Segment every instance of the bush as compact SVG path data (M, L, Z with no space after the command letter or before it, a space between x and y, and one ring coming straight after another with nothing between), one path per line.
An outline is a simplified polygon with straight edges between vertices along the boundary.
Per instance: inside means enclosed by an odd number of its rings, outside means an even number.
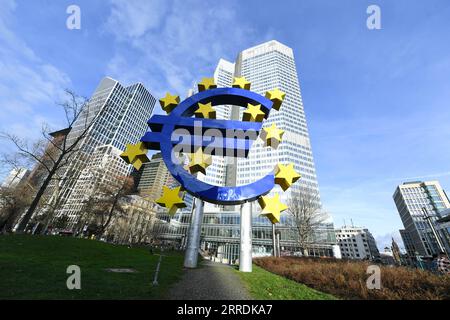
M414 300L421 299L446 300L450 298L450 276L444 276L436 275L426 271L401 267L380 266L381 272L381 289L367 289L366 282L368 277L367 268L371 263L366 261L355 261L328 259L288 257L275 258L271 257L253 259L255 264L269 271L306 285L323 292L329 293L344 299L399 299Z

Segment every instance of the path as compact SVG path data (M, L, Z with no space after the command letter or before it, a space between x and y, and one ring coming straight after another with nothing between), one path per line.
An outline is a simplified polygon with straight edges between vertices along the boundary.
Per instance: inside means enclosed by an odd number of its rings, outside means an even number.
M204 260L199 262L199 268L193 269L184 269L184 273L182 279L169 290L168 298L175 300L250 300L252 299L247 290L232 267L220 263Z

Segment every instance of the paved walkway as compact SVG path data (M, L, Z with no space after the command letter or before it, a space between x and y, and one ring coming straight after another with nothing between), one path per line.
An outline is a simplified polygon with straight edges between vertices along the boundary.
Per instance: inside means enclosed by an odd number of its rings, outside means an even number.
M230 266L207 260L199 261L200 265L197 269L184 269L182 280L169 290L169 299L178 300L250 300L252 299L236 273Z

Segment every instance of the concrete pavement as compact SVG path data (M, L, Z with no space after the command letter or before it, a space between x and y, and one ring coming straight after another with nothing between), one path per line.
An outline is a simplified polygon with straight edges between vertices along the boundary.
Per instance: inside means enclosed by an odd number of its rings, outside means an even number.
M184 273L182 279L169 290L167 299L180 300L250 300L252 299L242 282L231 266L207 260L199 260L200 267L196 269L184 269Z

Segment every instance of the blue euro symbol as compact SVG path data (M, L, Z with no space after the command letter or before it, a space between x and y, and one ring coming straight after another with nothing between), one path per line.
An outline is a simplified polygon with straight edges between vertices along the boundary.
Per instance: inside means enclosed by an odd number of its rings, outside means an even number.
M212 155L217 154L237 157L242 156L247 157L249 151L254 140L256 140L262 127L262 122L193 118L194 113L200 103L205 104L211 102L212 106L223 105L232 105L245 107L249 104L259 105L267 118L273 105L272 101L254 92L238 88L216 88L200 92L184 100L168 115L153 115L148 122L150 129L141 139L147 149L156 150L161 150L163 160L171 174L189 194L208 202L223 205L235 205L254 200L268 193L274 186L274 174L270 173L257 181L246 185L238 186L215 186L199 180L183 168L183 164L172 160L177 159L174 154L174 147L178 146L184 149L188 148L192 153L199 148L203 149L206 154L209 149ZM221 131L221 137L208 136L207 132L212 129ZM243 132L246 134L228 137L229 130ZM187 133L181 140L179 134L173 134L178 128Z

